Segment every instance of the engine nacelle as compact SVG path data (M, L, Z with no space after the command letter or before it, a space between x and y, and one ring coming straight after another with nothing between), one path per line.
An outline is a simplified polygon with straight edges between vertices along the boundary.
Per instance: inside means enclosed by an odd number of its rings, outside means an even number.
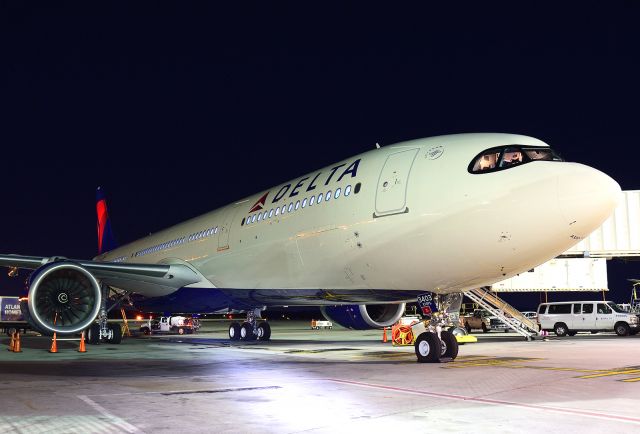
M321 307L321 311L324 317L328 320L339 324L344 327L357 330L362 330L389 327L398 321L405 311L405 302L398 304L351 305L325 306Z
M55 262L44 265L37 270L29 277L28 308L24 318L37 330L50 334L54 332L59 333L75 333L86 329L97 317L101 304L101 290L100 285L96 279L89 271L77 264L70 262Z

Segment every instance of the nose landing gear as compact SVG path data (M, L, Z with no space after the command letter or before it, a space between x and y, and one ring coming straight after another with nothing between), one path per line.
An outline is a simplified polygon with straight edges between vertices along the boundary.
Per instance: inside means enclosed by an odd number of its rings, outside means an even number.
M425 294L418 297L418 301L422 311L428 318L412 326L412 332L417 337L414 345L418 363L433 363L454 361L458 354L458 343L454 334L447 329L453 318L457 316L462 298L460 294L441 295L434 297L430 294Z

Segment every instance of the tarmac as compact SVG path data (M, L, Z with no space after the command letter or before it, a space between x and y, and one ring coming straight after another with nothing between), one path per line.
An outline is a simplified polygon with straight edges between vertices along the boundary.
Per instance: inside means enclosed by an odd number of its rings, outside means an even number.
M59 341L57 354L49 354L50 337L25 336L22 340L22 354L0 350L0 433L149 433L179 432L200 433L253 432L270 433L411 432L556 433L640 432L640 336L619 337L611 333L587 334L527 342L516 334L497 332L477 334L478 343L461 345L458 359L451 363L417 364L413 347L396 347L381 342L381 331L311 330L307 322L271 321L273 333L271 342L228 342L226 321L209 322L195 335L126 338L121 345L87 346L88 353L77 353L77 342ZM7 349L9 339L2 337L0 343Z

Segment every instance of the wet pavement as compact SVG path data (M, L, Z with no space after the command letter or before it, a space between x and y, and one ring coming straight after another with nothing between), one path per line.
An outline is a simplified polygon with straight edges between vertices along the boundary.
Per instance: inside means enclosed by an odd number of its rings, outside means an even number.
M478 334L479 343L462 345L455 363L417 364L412 347L396 347L381 343L381 331L311 330L306 322L272 321L272 342L230 343L226 338L226 321L206 322L201 333L188 336L156 336L125 339L121 345L88 346L88 353L77 353L77 341L59 341L57 354L49 354L49 338L28 336L22 340L22 354L0 350L0 432L79 432L259 432L273 433L314 432L389 432L409 429L420 432L551 433L640 432L640 336L622 337L607 333L526 342L516 334L501 333ZM3 337L1 343L5 349L9 340Z

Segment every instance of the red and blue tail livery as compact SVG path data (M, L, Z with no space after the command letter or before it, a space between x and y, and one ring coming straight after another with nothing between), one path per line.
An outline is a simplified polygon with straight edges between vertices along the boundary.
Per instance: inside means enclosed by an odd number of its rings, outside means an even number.
M97 187L96 193L97 228L98 238L98 254L110 251L118 247L114 237L109 218L105 194L101 187Z

